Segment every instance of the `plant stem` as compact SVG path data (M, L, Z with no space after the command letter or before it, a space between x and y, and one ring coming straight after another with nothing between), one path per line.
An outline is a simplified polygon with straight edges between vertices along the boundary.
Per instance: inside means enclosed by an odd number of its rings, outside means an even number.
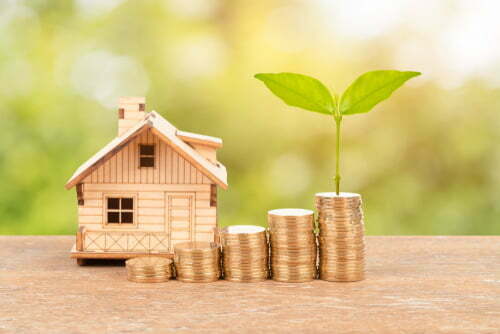
M340 179L341 181L340 172L340 159L341 137L341 124L342 118L341 116L339 117L335 117L336 129L336 171L335 178L336 194L339 195L340 193Z

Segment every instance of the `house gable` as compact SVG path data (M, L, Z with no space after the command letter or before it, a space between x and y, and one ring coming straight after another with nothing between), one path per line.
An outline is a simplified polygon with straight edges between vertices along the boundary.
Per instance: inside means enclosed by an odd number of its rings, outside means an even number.
M171 124L154 111L145 116L145 118L132 127L120 136L114 139L82 165L77 170L66 184L68 190L96 171L98 180L100 178L99 169L102 164L104 164L131 142L137 139L146 130L155 135L163 142L183 158L181 161L189 161L190 165L195 166L203 175L207 177L215 183L225 189L227 188L227 176L225 167L217 161L211 161L205 157L192 146L187 143L177 136L178 130ZM110 173L117 170L111 166L102 169L103 174L102 178L106 178L106 170ZM128 179L130 179L132 175L129 169ZM134 171L134 181L136 176L137 171ZM123 161L119 165L123 167ZM117 165L118 161L113 163ZM143 171L141 174L141 181Z
M202 171L181 155L178 151L155 134L151 128L145 128L141 133L125 145L115 152L103 162L96 167L93 171L82 180L83 183L102 184L207 184L214 183ZM155 167L139 167L139 144L154 145L155 153Z

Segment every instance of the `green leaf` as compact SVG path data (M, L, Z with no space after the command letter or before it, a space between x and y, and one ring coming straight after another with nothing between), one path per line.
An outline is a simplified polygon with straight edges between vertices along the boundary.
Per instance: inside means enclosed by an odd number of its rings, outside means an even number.
M342 95L340 105L340 111L342 115L348 115L369 112L375 105L389 97L395 90L401 86L408 80L421 74L420 72L387 70L380 70L365 73L356 79L347 89Z
M288 105L305 109L311 111L330 115L334 113L335 103L328 89L317 79L304 75L292 73L260 73L255 75L255 78L262 81L271 91Z

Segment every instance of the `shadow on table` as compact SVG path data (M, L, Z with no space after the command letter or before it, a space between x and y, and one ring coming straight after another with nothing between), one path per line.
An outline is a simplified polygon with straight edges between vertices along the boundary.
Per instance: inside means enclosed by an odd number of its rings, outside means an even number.
M125 260L113 259L85 259L83 266L90 266L101 267L99 266L116 267L125 266Z

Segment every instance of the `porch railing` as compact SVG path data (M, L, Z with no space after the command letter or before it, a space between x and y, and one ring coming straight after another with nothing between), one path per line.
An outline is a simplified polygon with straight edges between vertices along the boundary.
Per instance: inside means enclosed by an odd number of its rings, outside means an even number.
M162 232L117 231L88 230L84 228L80 228L77 234L77 248L79 251L102 252L135 253L170 253L169 239L167 234Z

